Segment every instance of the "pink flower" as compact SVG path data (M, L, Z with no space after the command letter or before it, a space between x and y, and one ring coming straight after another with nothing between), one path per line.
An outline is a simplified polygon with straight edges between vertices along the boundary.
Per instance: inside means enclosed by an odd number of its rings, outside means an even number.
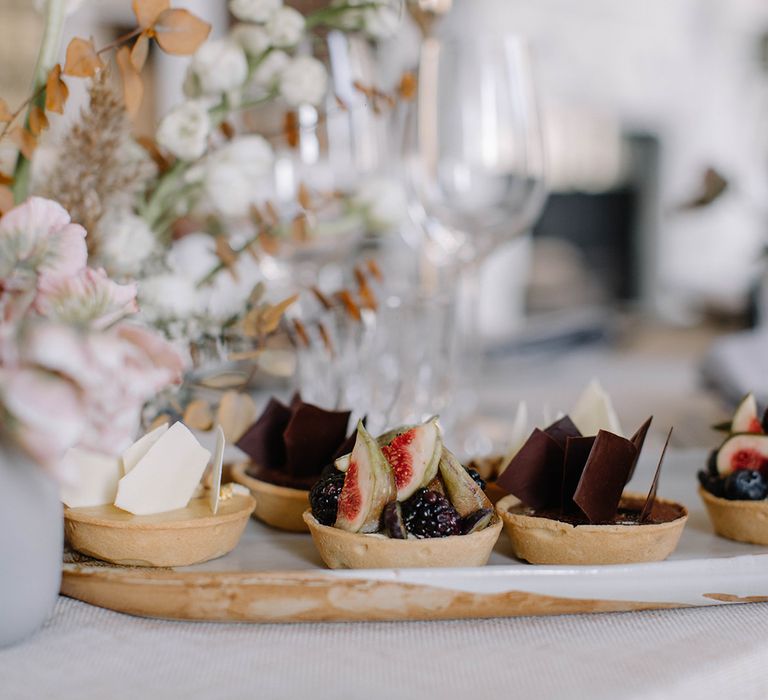
M76 276L45 275L40 278L38 285L39 294L35 302L35 309L42 315L52 320L100 329L104 329L126 315L137 311L136 297L137 289L135 284L119 284L111 280L103 269L84 268Z
M75 275L86 266L87 250L85 242L86 233L84 227L72 223L69 215L61 205L51 200L33 196L22 204L8 211L0 220L0 284L7 290L11 290L34 286L39 275L51 274L60 275Z
M56 374L37 368L0 368L0 397L9 416L7 424L20 447L48 470L55 472L64 452L78 441L83 433L86 417L80 392L76 384Z

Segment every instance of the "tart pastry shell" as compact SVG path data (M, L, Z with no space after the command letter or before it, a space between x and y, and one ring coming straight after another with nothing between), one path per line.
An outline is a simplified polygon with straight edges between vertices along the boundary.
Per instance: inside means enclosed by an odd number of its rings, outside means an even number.
M508 495L497 503L496 510L502 520L516 557L534 564L594 565L635 563L658 561L665 559L675 550L688 517L687 509L679 504L658 498L658 502L675 506L680 509L681 516L663 523L635 524L580 524L576 525L546 517L530 515L523 510L521 502L514 495ZM624 494L630 498L645 498L637 494Z
M768 545L768 500L755 501L741 500L730 500L718 497L699 487L699 494L706 508L715 531L719 536L736 541L762 545Z
M437 567L467 567L482 566L486 564L502 529L502 522L496 514L486 528L475 533L441 538L409 539L405 540L393 539L383 535L352 533L335 527L320 525L308 509L303 516L322 559L329 568L336 569L410 568Z
M247 461L232 466L231 474L233 480L249 489L256 503L252 516L277 529L293 532L309 532L308 528L302 516L304 512L309 506L309 491L280 486L249 476L246 472L248 465Z

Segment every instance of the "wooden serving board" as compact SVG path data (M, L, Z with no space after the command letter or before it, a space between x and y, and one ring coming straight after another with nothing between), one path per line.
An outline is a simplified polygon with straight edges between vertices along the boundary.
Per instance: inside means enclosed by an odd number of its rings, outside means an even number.
M199 565L173 569L147 569L109 565L71 552L65 553L62 594L99 606L130 614L171 619L266 622L440 619L621 611L768 601L768 548L731 542L714 536L696 492L695 472L706 459L702 451L670 453L662 481L661 494L687 504L691 515L676 553L664 563L614 566L533 566L514 560L503 532L487 567L468 569L399 569L332 571L324 569L309 535L279 532L252 520L236 549L225 557ZM637 491L647 487L653 463L642 463L632 485Z

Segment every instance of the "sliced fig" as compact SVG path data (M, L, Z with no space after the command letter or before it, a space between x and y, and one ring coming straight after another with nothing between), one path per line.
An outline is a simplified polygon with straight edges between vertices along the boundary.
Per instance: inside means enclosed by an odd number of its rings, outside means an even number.
M762 434L764 433L761 421L758 415L757 403L754 396L751 392L741 400L732 418L730 429L730 433L749 433Z
M460 525L461 535L467 535L482 530L490 524L494 512L492 508L483 508L469 514L461 519Z
M407 428L397 433L385 444L381 445L381 449L394 473L397 489L397 501L407 500L418 488L426 486L436 476L442 448L442 441L436 417L423 424Z
M439 462L439 472L444 484L448 497L460 516L465 517L478 510L493 507L490 501L481 488L458 460L447 448L443 447Z
M382 513L381 528L387 536L393 539L407 539L407 532L400 502L394 501L387 504L384 508Z
M721 477L725 477L737 470L745 469L756 470L768 476L768 436L752 434L737 434L731 436L722 444L717 453L717 471Z
M444 484L439 474L427 484L425 488L429 490L437 492L444 496L446 495Z
M349 466L351 457L351 453L340 456L334 462L334 468L341 472L346 472Z
M383 508L389 502L395 499L396 493L394 474L375 440L359 421L357 428L357 437L344 478L344 484L340 495L335 526L351 532L374 532L378 530Z

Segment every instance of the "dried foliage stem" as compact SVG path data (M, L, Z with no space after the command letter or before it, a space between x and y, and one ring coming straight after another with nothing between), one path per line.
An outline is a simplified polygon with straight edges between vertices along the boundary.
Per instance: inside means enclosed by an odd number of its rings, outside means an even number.
M55 64L61 40L65 15L65 0L46 0L45 6L44 25L43 35L34 72L32 97L13 115L13 119L6 126L0 138L4 136L17 116L26 108L27 112L26 126L29 126L29 114L32 107L36 106L40 107L44 106L46 78L48 73ZM23 154L19 153L14 171L14 177L13 192L15 201L19 202L26 198L29 186L30 162Z

